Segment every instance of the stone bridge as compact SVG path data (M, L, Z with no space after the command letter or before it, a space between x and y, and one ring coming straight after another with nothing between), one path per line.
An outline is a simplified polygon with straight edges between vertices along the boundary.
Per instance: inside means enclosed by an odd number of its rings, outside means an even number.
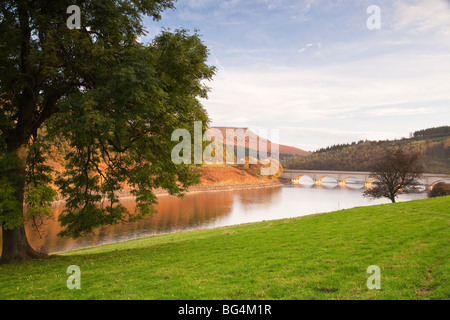
M335 179L339 184L345 184L349 179L354 178L358 179L365 183L367 187L377 179L372 178L370 172L346 171L337 171L315 170L304 170L284 169L283 174L279 177L281 178L289 180L293 183L299 183L300 178L307 176L311 178L315 183L320 183L323 179L327 177ZM450 182L450 174L432 174L426 173L417 181L421 184L427 187L432 188L436 184L440 182Z

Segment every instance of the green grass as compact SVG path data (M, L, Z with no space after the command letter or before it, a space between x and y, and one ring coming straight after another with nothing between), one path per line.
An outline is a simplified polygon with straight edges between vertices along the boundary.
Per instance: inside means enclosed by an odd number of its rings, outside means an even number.
M215 229L158 236L98 247L74 251L52 256L47 260L0 266L0 297L4 299L231 299L450 299L449 233L450 229L450 197L446 197L370 207L364 207L318 215ZM81 269L81 290L68 290L66 268L71 265L78 265ZM381 267L381 290L369 290L365 284L369 276L366 271L371 264Z

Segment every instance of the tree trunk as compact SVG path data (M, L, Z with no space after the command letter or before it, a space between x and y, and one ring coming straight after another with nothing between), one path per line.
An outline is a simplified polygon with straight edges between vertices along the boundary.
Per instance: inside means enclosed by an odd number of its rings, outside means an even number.
M12 183L15 189L15 197L20 207L22 217L24 213L23 207L26 172L26 167L29 150L29 141L32 134L37 129L36 125L40 123L36 119L35 111L39 89L36 84L36 70L32 69L31 48L32 29L30 26L30 18L26 1L17 1L17 8L19 27L21 36L20 49L20 78L23 82L22 94L18 100L18 106L16 126L12 132L8 134L6 138L7 152L16 156L17 163L12 169L8 170L7 175L8 180ZM24 225L20 225L8 230L2 225L2 235L3 241L2 250L2 254L0 258L0 264L18 262L43 257L43 255L35 251L29 244L26 235ZM19 212L10 212L9 214L15 215Z
M26 236L24 224L11 230L7 230L3 228L2 233L2 238L3 242L2 249L2 254L0 260L0 264L8 264L20 262L28 260L36 259L40 259L45 258L46 254L37 252L29 245L28 240Z
M25 225L21 225L9 230L2 227L2 253L0 259L0 264L6 264L19 262L28 260L44 258L46 254L36 252L29 244L25 231ZM28 145L22 144L13 151L12 151L18 159L17 166L9 172L9 179L14 185L16 189L15 196L17 200L21 205L22 217L24 213L23 207L24 195L26 162L28 155Z

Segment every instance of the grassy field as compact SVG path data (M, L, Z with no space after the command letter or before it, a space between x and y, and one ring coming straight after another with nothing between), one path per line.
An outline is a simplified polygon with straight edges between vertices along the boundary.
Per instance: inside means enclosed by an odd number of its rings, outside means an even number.
M449 256L450 234L450 197L446 197L370 207L364 207L318 215L215 229L158 236L116 244L74 251L52 256L47 260L0 266L0 298L5 299L204 299L450 299L450 267ZM81 268L81 290L69 290L65 284L69 275L65 272L71 264ZM366 285L369 275L366 271L371 264L381 267L381 290L369 290Z

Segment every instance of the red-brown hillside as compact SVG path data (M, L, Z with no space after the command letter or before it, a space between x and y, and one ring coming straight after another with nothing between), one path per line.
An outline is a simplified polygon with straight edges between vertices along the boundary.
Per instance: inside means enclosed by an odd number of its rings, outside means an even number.
M227 139L227 130L234 130L235 132L238 130L243 130L243 132L255 141L257 141L257 148L259 148L259 142L266 143L268 151L272 150L272 146L278 146L280 155L281 154L298 155L303 156L307 156L311 154L310 152L294 147L278 144L273 143L263 138L258 136L258 135L247 128L229 127L212 127L208 129L216 129L220 131L222 135L224 140L224 144L229 145L239 146L243 146L243 144L238 142L237 139L231 140ZM249 149L249 139L245 139L245 147Z

